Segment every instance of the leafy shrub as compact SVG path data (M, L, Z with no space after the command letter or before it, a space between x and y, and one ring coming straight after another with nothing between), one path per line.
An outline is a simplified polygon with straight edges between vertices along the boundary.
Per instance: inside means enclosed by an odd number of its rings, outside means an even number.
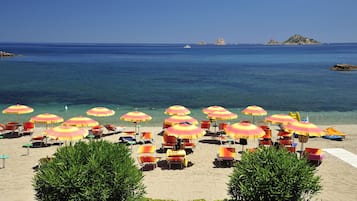
M91 200L95 201L100 200L140 200L145 192L142 182L143 175L141 171L136 167L128 149L125 145L115 144L104 141L93 141L89 143L79 142L72 146L67 146L59 148L52 159L39 167L39 169L34 178L34 187L36 191L36 196L38 200Z
M244 153L241 160L234 169L228 184L228 191L233 200L256 201L260 200L269 201L277 201L290 200L294 201L308 199L321 190L320 181L320 177L314 175L316 167L310 166L305 159L299 160L297 156L282 149L278 149L271 147L273 148L260 148L252 153Z

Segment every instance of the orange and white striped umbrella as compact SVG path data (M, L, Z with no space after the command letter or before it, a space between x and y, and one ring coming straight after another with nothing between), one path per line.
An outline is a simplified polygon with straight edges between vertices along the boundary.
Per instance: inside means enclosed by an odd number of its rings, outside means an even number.
M226 133L226 134L235 139L242 138L248 139L249 138L259 138L265 135L265 133L263 129L253 124L244 122L239 122L241 123L235 123L224 128L224 130Z
M30 113L34 111L34 109L28 106L24 105L16 104L18 105L14 105L10 106L2 111L5 114L18 114L16 115L22 114L26 114Z
M265 118L265 122L268 122L274 124L281 124L285 125L289 123L291 123L297 120L295 119L290 116L286 114L275 114L270 116L269 116Z
M206 108L205 108L201 111L205 114L207 114L217 111L223 111L227 110L225 108L221 106L216 106L216 105L214 106L210 106Z
M207 117L212 120L229 120L238 118L238 115L227 110L221 111L215 111L211 113L210 114L209 112Z
M95 116L100 117L113 116L115 113L115 111L107 108L105 107L95 107L90 109L86 111L87 115Z
M88 117L79 116L77 117L73 117L67 120L63 123L64 126L68 126L85 127L90 127L95 126L100 124L96 121Z
M174 105L169 107L165 110L165 114L172 115L187 115L191 113L189 109L183 106L179 105Z
M30 122L36 123L40 123L51 124L63 122L64 120L63 118L57 115L48 113L43 113L45 114L39 114L33 117L31 117Z
M137 123L138 122L143 122L151 120L152 118L151 116L145 113L137 111L132 111L134 112L129 112L121 116L120 119L126 121Z
M262 116L267 115L267 111L263 109L263 108L259 106L253 105L254 106L249 106L242 110L242 113L246 115L258 116Z
M299 135L310 136L320 136L324 135L324 134L323 130L318 127L314 124L309 122L302 122L297 121L290 123L285 126L285 129L289 131L293 132Z
M170 117L165 119L164 122L165 124L173 126L171 125L173 125L181 123L187 122L191 124L196 125L198 124L198 120L190 116L186 115L173 115L175 116L170 116Z
M70 126L56 126L58 127L51 128L45 131L47 137L54 139L61 140L71 141L72 140L77 140L82 139L88 135L88 130L81 128Z
M196 139L201 137L205 134L205 130L201 129L201 128L194 125L183 123L179 123L181 124L177 124L165 129L165 134L169 135L174 136L181 139Z

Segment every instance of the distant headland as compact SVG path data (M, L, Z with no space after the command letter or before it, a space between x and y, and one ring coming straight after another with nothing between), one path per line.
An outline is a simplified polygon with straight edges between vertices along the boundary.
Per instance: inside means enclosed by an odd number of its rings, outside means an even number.
M287 39L287 40L283 42L275 41L277 40L272 40L268 41L267 45L313 45L320 44L320 42L314 39L302 36L298 34L295 34Z
M357 70L357 66L356 65L346 64L338 64L334 65L332 68L331 66L331 70L336 71L348 71Z

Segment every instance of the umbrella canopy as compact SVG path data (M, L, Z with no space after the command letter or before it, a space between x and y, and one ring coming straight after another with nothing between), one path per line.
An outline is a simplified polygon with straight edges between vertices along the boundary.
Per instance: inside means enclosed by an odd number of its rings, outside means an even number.
M63 123L64 126L68 126L85 127L90 127L95 126L100 124L96 121L88 117L79 116L77 117L73 117L67 120Z
M99 117L113 116L115 113L115 111L104 107L95 107L90 109L86 111L87 115Z
M208 107L203 109L202 111L204 114L208 114L216 111L225 111L226 109L224 107L220 106L210 106Z
M165 124L173 126L171 125L173 125L186 122L191 124L196 125L198 124L198 120L197 120L194 118L190 116L186 115L173 115L175 116L170 116L170 117L165 119L164 122Z
M185 123L181 123L172 126L168 128L164 131L166 135L170 135L174 136L178 138L185 139L196 139L203 136L205 134L205 130L201 129L201 128L194 125L189 124Z
M88 135L88 130L76 127L70 126L56 126L58 127L51 128L45 131L47 137L60 140L64 140L68 141L82 139Z
M275 114L270 116L269 116L265 118L265 122L268 122L274 124L281 124L285 125L289 123L291 123L297 120L295 119L290 116L286 114Z
M30 113L34 111L34 109L28 106L24 105L16 104L18 105L14 105L10 106L2 111L5 114L26 114Z
M211 113L210 114L209 112L207 117L212 120L228 120L235 119L239 116L238 115L227 110L224 110L220 111L215 111Z
M187 115L191 113L190 110L183 106L179 105L174 105L169 107L165 110L165 114L172 115Z
M138 122L143 122L151 120L152 118L151 116L146 114L142 112L136 111L132 111L134 112L129 112L121 116L120 119L126 121L137 123Z
M224 128L224 130L226 133L226 134L235 139L242 138L248 139L249 138L259 138L265 135L265 131L261 128L255 125L250 123L241 122L239 123L235 123Z
M63 122L64 120L63 118L54 114L46 113L42 114L39 114L33 117L31 117L30 122L36 123L40 123L51 124Z
M246 115L258 116L262 116L267 115L267 111L265 110L261 107L254 105L253 106L249 106L242 110L242 113Z
M302 122L296 121L286 125L285 129L289 131L293 132L299 135L310 136L321 136L324 134L323 130L318 127L314 124L309 122Z

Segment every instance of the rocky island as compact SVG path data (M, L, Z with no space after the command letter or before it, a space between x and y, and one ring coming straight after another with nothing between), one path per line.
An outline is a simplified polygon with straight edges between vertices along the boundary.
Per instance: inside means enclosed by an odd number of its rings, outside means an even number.
M266 44L269 45L313 45L320 44L320 42L314 39L309 38L302 36L298 34L296 34L290 37L285 41L281 43L275 40L271 40Z
M331 66L331 70L336 71L348 71L357 70L357 66L356 65L346 64L338 64L334 65L332 68Z
M14 56L14 54L12 53L7 52L3 51L0 51L0 57Z

